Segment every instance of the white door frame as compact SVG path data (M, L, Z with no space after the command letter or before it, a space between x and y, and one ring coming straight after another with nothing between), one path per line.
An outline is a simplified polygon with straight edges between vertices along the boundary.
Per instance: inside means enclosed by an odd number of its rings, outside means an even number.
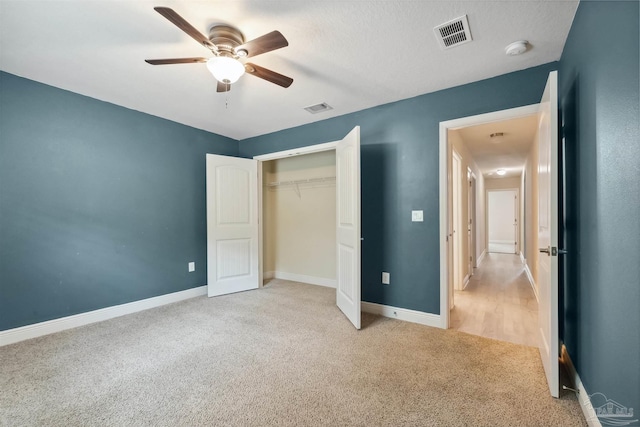
M447 158L447 150L449 145L448 136L448 131L470 126L523 117L538 114L539 103L520 107L456 119L440 122L439 129L439 202L440 242L440 310L441 328L449 329L449 295L448 288L449 274L448 230L450 229L447 200L448 194L447 178L449 173Z

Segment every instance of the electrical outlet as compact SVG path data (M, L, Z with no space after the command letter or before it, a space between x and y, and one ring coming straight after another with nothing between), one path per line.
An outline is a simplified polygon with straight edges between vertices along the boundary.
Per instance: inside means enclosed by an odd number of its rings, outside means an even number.
M412 210L412 222L423 222L423 210Z
M194 272L195 270L195 262L189 262L188 265L188 271L190 272Z
M387 285L390 284L390 273L386 272L382 272L382 283Z

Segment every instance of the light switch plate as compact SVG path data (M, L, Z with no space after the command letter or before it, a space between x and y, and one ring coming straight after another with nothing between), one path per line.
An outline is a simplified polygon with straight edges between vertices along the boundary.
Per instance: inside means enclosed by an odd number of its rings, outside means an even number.
M194 272L195 270L195 262L189 262L188 265L188 271L190 272Z
M382 272L382 283L387 285L390 284L390 273L386 272Z
M423 210L412 210L412 222L423 222Z

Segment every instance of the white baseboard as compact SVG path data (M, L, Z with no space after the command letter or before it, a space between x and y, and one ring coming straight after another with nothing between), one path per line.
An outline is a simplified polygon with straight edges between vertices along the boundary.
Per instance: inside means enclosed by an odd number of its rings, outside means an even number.
M332 288L336 288L337 284L335 279L330 279L304 275L290 273L277 271L271 271L263 273L264 279L278 279L287 280L328 287Z
M570 378L576 390L578 391L577 396L582 410L588 425L591 427L602 427L602 426L591 403L589 396L574 366L566 347L562 345L561 357L564 364L567 367Z
M486 254L486 250L487 249L483 250L481 254L478 258L476 264L477 267L479 267L484 258Z
M536 284L533 277L528 265L528 264L525 263L525 265L524 269L531 286L537 301L539 304L539 298Z
M520 258L523 264L526 264L526 260L522 251L520 251L519 256L520 254Z
M494 244L498 244L513 245L515 241L511 240L490 240L489 243L489 245Z
M462 290L465 290L468 284L469 284L470 276L469 274L468 274L464 277L463 282Z
M433 314L424 312L373 303L363 301L361 304L362 311L373 314L381 315L387 317L424 325L438 328L442 328L442 323L440 315Z
M25 326L7 330L0 332L0 346L11 344L25 340L58 332L93 323L98 322L180 301L208 294L206 285L173 293L150 298L96 310Z

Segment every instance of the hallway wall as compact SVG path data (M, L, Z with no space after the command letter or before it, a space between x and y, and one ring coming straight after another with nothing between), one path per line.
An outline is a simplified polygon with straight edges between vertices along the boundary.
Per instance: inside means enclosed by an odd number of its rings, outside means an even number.
M461 156L462 180L461 202L462 224L469 224L469 192L470 190L467 179L467 170L470 168L476 177L476 195L478 199L476 202L476 244L474 258L476 260L481 256L486 247L486 232L484 192L484 179L482 174L465 144L459 131L454 130L449 130L448 137L450 144L448 148L448 160L451 165L452 148L455 148L456 152ZM469 237L467 231L462 234L462 254L461 259L465 261L464 265L468 265L469 253ZM466 266L464 274L471 273Z
M537 172L538 156L538 143L539 135L537 130L526 162L524 174L526 177L524 190L525 196L524 222L526 226L524 233L524 241L526 245L524 249L526 264L534 281L534 286L537 291L537 263L539 254L538 247L538 232L537 228L538 220L538 176Z

